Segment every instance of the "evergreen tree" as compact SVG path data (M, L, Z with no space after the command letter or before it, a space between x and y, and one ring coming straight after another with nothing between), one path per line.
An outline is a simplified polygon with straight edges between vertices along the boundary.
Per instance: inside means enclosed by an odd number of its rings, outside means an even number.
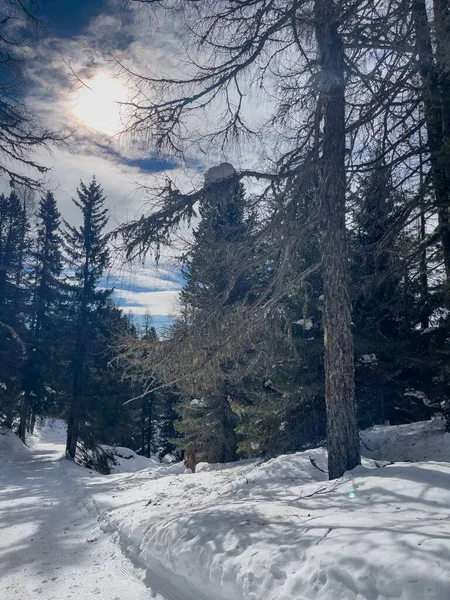
M0 409L5 417L5 422L8 427L12 427L14 418L19 412L21 385L20 369L26 356L25 337L26 290L22 285L24 273L24 262L28 248L28 220L25 202L21 201L14 191L7 196L0 194L0 355L0 381L3 385L0 394Z
M410 200L405 194L397 191L391 170L379 153L374 159L374 168L361 184L355 196L355 225L351 237L352 261L351 260L354 329L356 358L356 387L360 427L366 427L387 421L397 423L426 417L426 411L418 412L409 398L406 402L403 394L414 385L415 373L422 371L419 367L423 353L423 340L419 326L421 321L421 304L420 278L414 274L417 262L410 259L417 237L404 226L405 208Z
M290 280L296 282L301 274L316 266L300 285L287 282L284 293L277 301L277 309L260 339L259 346L265 360L248 375L243 383L244 399L233 398L231 406L239 418L238 433L240 437L239 454L246 456L275 456L281 453L296 451L322 442L326 436L325 425L323 342L322 312L323 308L323 290L322 273L319 267L321 260L320 238L317 227L303 228L297 225L307 221L315 201L313 188L294 185L290 217L291 225L299 229L300 235L289 265ZM271 281L279 276L279 253L281 230L275 229L274 242L266 251L266 264L263 287L270 286Z
M184 270L186 284L181 293L181 301L185 308L188 329L201 327L208 337L208 324L220 308L244 301L251 301L250 277L239 267L249 252L249 232L251 225L251 217L242 184L232 179L224 179L208 187L200 204L199 211L202 220L194 234L194 244L188 256ZM186 397L177 407L182 421L176 425L176 430L183 435L176 440L177 447L201 460L212 462L227 462L235 459L237 447L235 429L237 421L228 401L233 385L224 377L217 383L211 382L209 386L199 386L196 392L201 398ZM231 366L223 364L222 368L225 372Z
M74 204L80 209L83 221L81 227L75 227L66 223L65 249L69 259L69 264L74 271L73 278L74 334L75 342L71 357L72 381L71 400L68 417L67 454L74 460L78 441L83 435L92 375L89 350L93 337L94 323L92 318L98 306L111 292L98 291L96 288L109 263L109 252L104 231L108 218L104 203L105 199L101 187L94 177L88 187L82 181L77 191L77 199L73 199Z
M35 256L35 267L36 271L32 330L36 337L48 336L47 330L52 328L51 319L60 299L62 290L61 281L61 276L63 264L62 243L60 228L61 217L57 207L56 201L52 193L48 192L41 200L38 213L38 226Z
M80 429L80 439L85 454L96 451L99 444L113 445L125 445L130 438L130 433L134 425L131 410L123 404L130 398L131 393L130 384L122 379L122 374L115 364L114 341L118 336L125 335L134 329L129 317L123 313L107 295L99 295L95 303L90 306L89 321L89 339L86 345L86 352L84 369L86 374L85 385L85 395L82 399L82 425Z
M136 438L133 447L139 454L148 457L155 455L162 457L168 454L172 454L176 451L172 441L176 436L176 432L174 428L174 421L176 417L174 406L179 399L172 389L160 389L156 391L144 394L139 403L138 414L136 426L140 434ZM140 341L151 346L158 343L158 337L150 313L146 311ZM153 383L152 387L159 387L157 384ZM142 385L139 389L143 392ZM136 396L141 395L137 392Z
M23 404L19 428L19 435L24 442L26 429L33 431L36 415L43 414L54 399L54 387L61 387L62 382L57 380L61 363L62 349L61 328L63 293L63 285L61 279L63 263L60 229L61 218L53 194L49 191L40 201L37 218L38 222L34 253L34 269L32 302L27 344L29 350L23 370Z

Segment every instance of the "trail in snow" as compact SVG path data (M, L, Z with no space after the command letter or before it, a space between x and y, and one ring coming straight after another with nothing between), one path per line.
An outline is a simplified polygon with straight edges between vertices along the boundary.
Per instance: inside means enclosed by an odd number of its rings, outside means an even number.
M3 456L0 462L0 600L64 600L72 598L79 600L164 600L162 596L151 591L139 577L139 573L125 557L120 550L99 528L96 517L87 510L82 490L77 491L66 470L78 469L62 459L63 446L50 438L37 443L30 452L17 446L16 452L5 461Z

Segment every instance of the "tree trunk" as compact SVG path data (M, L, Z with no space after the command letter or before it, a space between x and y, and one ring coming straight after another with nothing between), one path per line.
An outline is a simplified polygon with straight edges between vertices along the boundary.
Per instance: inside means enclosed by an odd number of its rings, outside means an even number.
M73 388L70 412L68 422L66 446L66 456L75 461L77 447L79 436L80 416L82 413L81 405L83 392L83 376L85 355L83 339L84 335L83 322L82 318L79 323L78 338L76 348L76 352L74 368Z
M83 401L85 390L85 383L86 337L87 315L86 282L83 292L83 298L80 310L80 315L78 321L76 347L73 366L74 370L72 399L68 423L66 447L66 455L75 460L77 445L80 433L80 423L83 412Z
M31 417L30 424L30 429L29 431L32 436L34 433L35 426L36 422L36 414L33 410Z
M421 312L421 327L423 331L429 327L429 297L428 274L427 268L428 264L427 259L427 249L425 244L426 236L426 216L424 198L424 192L425 176L423 167L422 138L422 132L420 128L419 133L419 141L421 148L419 169L420 167L420 205L419 228L419 242L421 249L419 259L420 286Z
M147 444L146 455L149 459L151 457L153 430L153 396L151 396L148 401L148 410L147 433Z
M20 414L20 418L18 432L19 437L24 444L26 443L26 437L27 425L29 413L27 406L27 399L25 395L22 399L22 404Z
M9 429L12 429L13 425L13 421L14 417L13 410L9 407L7 407L6 412L5 427Z
M435 0L435 14L440 18L436 20L437 54L438 63L434 54L426 8L425 0L414 0L412 6L416 35L416 48L419 59L418 71L421 77L425 119L430 157L433 185L435 196L446 277L450 281L450 164L450 72L446 65L450 59L445 57L445 51L450 42L440 39L446 33L446 15L449 10L443 8L447 1Z
M354 355L351 325L351 305L349 291L348 252L345 219L345 99L344 66L344 46L338 31L333 0L315 0L316 33L321 67L320 100L323 107L323 145L319 176L318 198L321 206L324 294L324 310L323 314L325 353L325 384L327 419L328 468L330 480L337 478L360 463L360 452L354 384Z
M444 250L444 262L448 281L450 281L450 9L448 0L434 0L434 18L436 42L437 65L440 91L441 122L442 132L442 141L439 151L438 159L439 163L439 171L443 179L442 186L442 195L439 214L442 242Z
M26 419L27 418L22 415L21 414L19 425L18 433L19 437L24 444L26 443Z
M66 445L66 456L70 459L75 460L78 441L78 425L73 411L68 420L67 436Z

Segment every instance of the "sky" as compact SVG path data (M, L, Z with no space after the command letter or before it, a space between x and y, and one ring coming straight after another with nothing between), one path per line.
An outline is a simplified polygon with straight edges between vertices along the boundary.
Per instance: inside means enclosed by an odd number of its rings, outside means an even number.
M110 213L109 230L151 209L151 198L142 186L151 186L168 176L175 180L182 180L187 187L198 184L207 166L194 160L189 168L169 156L156 156L147 150L146 143L120 135L128 119L118 103L127 101L131 92L130 84L117 67L116 57L133 59L138 56L145 61L164 63L171 60L170 42L156 30L149 35L142 23L114 0L45 0L46 27L33 47L33 57L29 72L31 84L28 91L28 103L44 123L54 130L70 128L72 136L66 147L52 149L51 154L38 155L38 159L51 168L47 183L54 192L64 219L73 224L81 222L79 212L71 200L80 181L89 182L94 174L103 188ZM179 254L178 249L164 255L158 266L149 255L145 266L124 264L119 256L99 285L115 288L114 297L117 303L139 319L149 310L158 329L170 323L177 310L178 293L183 284L180 268L173 255ZM184 235L189 238L188 229Z
M102 186L110 213L108 228L113 231L117 226L156 209L150 192L170 178L183 192L198 189L203 185L205 170L224 161L232 162L236 168L254 168L258 159L252 147L227 150L213 145L201 151L188 147L184 162L168 155L157 155L151 150L152 140L122 134L131 119L123 103L141 92L120 65L126 65L135 71L146 74L153 72L186 76L187 63L183 58L184 29L181 21L152 13L152 22L141 12L125 8L125 0L44 0L46 25L29 47L27 101L31 109L48 128L55 131L71 131L67 145L52 148L50 154L41 150L35 158L50 168L47 185L53 191L64 219L74 225L80 224L80 214L72 199L81 180L88 185L94 175ZM114 297L118 304L138 319L149 310L158 329L171 323L178 310L177 299L183 283L178 257L186 250L186 240L192 237L191 228L187 225L177 231L175 247L164 250L158 266L151 255L145 260L145 266L124 264L119 255L115 256L112 267L100 283L101 287L115 287ZM200 118L189 125L200 132L209 127L216 128L223 107L216 105L212 110L209 122ZM248 95L251 118L264 117L268 104Z

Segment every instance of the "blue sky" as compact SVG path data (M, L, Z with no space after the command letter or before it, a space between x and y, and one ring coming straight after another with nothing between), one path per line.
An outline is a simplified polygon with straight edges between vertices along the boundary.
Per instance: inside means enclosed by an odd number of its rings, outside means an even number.
M92 19L100 14L107 9L107 0L45 0L44 12L49 24L51 33L56 36L62 38L69 38L80 34L89 24Z

